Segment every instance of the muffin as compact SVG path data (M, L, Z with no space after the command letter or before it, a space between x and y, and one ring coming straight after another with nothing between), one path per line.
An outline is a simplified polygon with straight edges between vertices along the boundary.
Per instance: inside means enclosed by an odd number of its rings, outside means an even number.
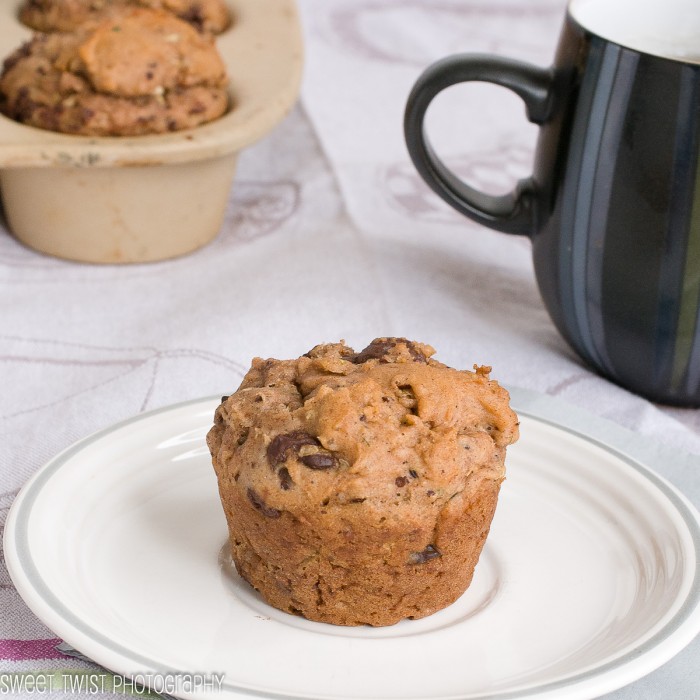
M129 136L155 134L195 127L221 116L228 107L226 68L212 40L200 34L188 24L163 11L132 9L105 21L88 31L65 34L38 34L6 59L0 77L0 113L27 125L66 133L90 136Z
M115 11L134 6L165 10L188 22L201 32L220 33L230 25L230 15L224 0L26 0L20 9L19 17L24 24L40 32L71 32L87 28L98 23Z
M207 437L229 531L231 552L237 571L274 607L312 620L342 625L388 625L429 615L454 602L468 587L491 524L504 471L505 448L518 438L518 422L505 389L489 378L489 367L475 367L475 372L455 370L433 359L431 346L398 338L379 338L358 354L343 343L319 345L296 360L255 359L236 393L222 399Z

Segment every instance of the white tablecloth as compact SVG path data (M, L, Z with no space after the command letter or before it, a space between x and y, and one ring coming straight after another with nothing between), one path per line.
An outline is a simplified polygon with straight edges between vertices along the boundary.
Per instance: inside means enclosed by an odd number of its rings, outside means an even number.
M488 363L498 381L558 397L684 453L700 454L700 411L657 406L600 378L583 365L556 332L543 307L533 277L529 240L487 231L456 214L427 190L411 166L403 141L402 118L406 96L422 68L442 56L459 51L498 53L544 65L551 60L565 6L561 0L302 0L307 55L302 99L291 115L263 141L243 152L222 232L210 246L181 259L149 265L94 266L54 260L25 249L4 230L0 234L0 523L22 483L50 457L77 439L135 413L174 402L234 390L252 356L294 357L318 343L343 338L359 349L376 336L401 335L433 344L441 361L460 367ZM472 85L449 89L432 108L429 125L439 152L461 173L488 191L504 191L528 172L537 130L526 122L521 103L513 95L493 86ZM0 563L0 672L86 667L52 652L52 634L27 610ZM607 697L620 699L700 697L700 639L696 641L660 670ZM699 507L700 467L682 459L665 474Z

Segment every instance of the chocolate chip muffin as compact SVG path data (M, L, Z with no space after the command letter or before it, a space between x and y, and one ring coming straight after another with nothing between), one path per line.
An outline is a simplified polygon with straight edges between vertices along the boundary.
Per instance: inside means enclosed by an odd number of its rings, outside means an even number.
M454 602L469 586L493 517L504 472L505 448L517 439L518 423L505 390L489 378L490 367L460 372L432 359L432 347L400 338L380 338L358 353L343 343L320 345L296 360L255 359L237 392L223 399L207 437L230 534L230 547L237 570L273 607L317 621L343 625L391 625L403 619L425 617Z
M228 107L227 80L225 66L211 38L199 33L188 24L164 11L129 8L119 15L103 21L90 30L64 34L38 34L6 59L0 77L0 111L7 116L28 125L61 132L91 136L131 136L161 133L195 127L221 116Z
M220 33L230 25L230 14L224 0L26 0L20 9L19 17L24 24L40 32L71 32L88 28L107 18L116 11L129 7L142 7L165 10L188 22L201 32Z

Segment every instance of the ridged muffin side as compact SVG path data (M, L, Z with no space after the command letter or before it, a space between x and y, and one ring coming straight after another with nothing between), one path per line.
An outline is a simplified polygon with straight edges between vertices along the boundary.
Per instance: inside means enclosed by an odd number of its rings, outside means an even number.
M504 474L505 448L518 438L518 420L509 406L508 392L489 378L489 368L477 368L475 372L454 370L432 359L432 347L400 338L379 338L358 354L342 343L321 345L296 360L255 360L238 390L220 404L207 439L229 528L231 550L237 570L274 607L318 621L342 625L391 625L402 619L425 617L454 602L468 587L491 524Z

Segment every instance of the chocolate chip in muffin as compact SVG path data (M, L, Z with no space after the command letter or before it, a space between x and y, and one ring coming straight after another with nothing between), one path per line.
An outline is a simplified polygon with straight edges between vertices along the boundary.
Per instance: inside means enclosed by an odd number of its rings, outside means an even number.
M247 490L247 497L256 510L260 511L265 517L276 519L281 516L281 511L272 507L268 506L255 490L249 487Z
M427 357L417 348L416 344L412 341L405 341L406 346L410 354L415 361L423 363L427 363Z
M311 469L320 470L324 470L333 468L338 465L335 458L332 454L319 452L317 453L307 455L300 457L300 461L306 466Z
M350 356L348 359L355 364L362 364L373 359L383 359L386 355L396 344L395 340L387 339L382 339L373 341L359 353Z
M239 447L243 445L244 445L247 440L248 439L250 430L248 428L244 428L241 432L236 441L236 443Z
M288 490L292 487L294 483L288 470L285 466L278 470L278 476L280 483L280 487L284 490Z
M317 438L303 431L298 430L285 434L277 435L269 444L266 452L268 462L273 468L287 459L287 451L292 450L298 451L305 445L319 446L320 444Z
M412 553L409 557L409 564L422 564L442 556L441 552L433 545L427 545L423 551Z
M195 26L201 33L204 29L206 18L203 9L199 3L193 3L186 11L178 14L179 17L190 24Z

